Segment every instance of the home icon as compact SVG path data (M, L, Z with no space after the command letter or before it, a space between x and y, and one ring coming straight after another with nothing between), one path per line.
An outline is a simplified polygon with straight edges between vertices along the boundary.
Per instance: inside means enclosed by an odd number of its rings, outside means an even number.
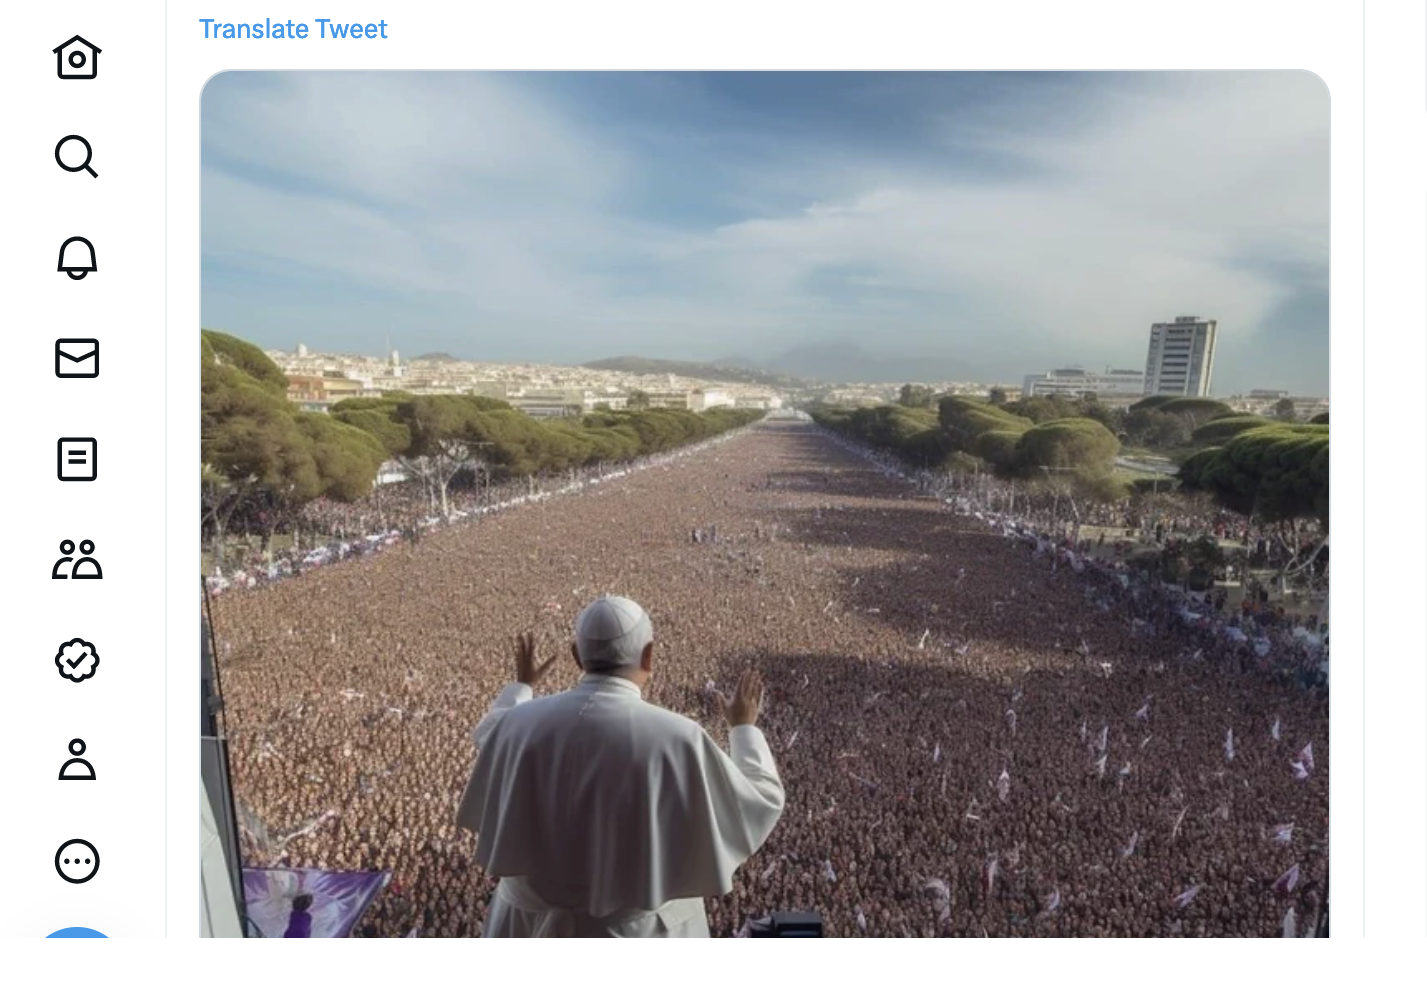
M76 35L53 50L57 57L57 66L58 78L69 79L91 80L97 77L97 59L101 50L80 36Z

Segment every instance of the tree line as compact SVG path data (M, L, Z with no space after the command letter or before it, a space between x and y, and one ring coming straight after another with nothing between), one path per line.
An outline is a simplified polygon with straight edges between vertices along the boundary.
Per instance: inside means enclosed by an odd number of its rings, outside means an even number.
M1177 479L1185 490L1209 492L1225 508L1269 521L1313 517L1328 525L1328 415L1316 416L1311 423L1296 423L1291 401L1281 401L1272 418L1238 413L1222 402L1206 398L1153 396L1122 409L1110 408L1094 399L1053 396L1010 400L994 389L988 398L933 393L908 384L896 404L857 408L815 404L808 412L821 425L862 442L892 452L914 467L938 470L987 470L1007 478L1039 479L1072 484L1080 495L1102 500L1124 498L1156 480L1122 481L1112 475L1122 444L1158 447L1183 456Z
M719 408L700 413L679 409L597 412L578 418L536 420L500 400L470 395L415 395L399 392L339 401L326 413L305 411L287 399L288 379L258 347L228 334L202 331L201 444L204 527L220 541L237 511L259 498L274 512L291 512L319 497L354 503L371 494L380 468L390 462L427 488L443 513L450 511L446 495L456 474L478 469L494 480L561 471L582 466L621 463L703 440L756 421L764 412Z

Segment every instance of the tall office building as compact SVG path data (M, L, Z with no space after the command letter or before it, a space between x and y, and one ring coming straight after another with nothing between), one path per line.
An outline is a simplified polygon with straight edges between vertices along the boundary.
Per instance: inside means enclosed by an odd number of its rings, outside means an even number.
M1211 391L1217 320L1200 320L1197 316L1179 316L1171 323L1157 323L1152 326L1145 373L1144 392L1145 396L1164 395L1198 397L1207 396Z

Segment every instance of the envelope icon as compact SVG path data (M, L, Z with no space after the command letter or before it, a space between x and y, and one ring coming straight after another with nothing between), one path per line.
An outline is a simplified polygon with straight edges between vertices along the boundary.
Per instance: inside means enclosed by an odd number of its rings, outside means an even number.
M99 374L99 340L91 338L62 338L55 341L55 373L58 378L96 378Z

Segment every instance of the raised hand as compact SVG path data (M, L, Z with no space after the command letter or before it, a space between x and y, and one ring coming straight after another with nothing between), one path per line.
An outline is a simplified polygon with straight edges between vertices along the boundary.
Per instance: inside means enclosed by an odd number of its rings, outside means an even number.
M552 656L542 664L538 664L536 655L537 647L533 630L515 636L516 678L518 682L533 687L542 679L556 660L556 656Z
M731 727L742 725L756 725L763 698L763 682L760 674L755 670L749 669L742 674L734 696L730 699L720 693L719 697L727 723Z

